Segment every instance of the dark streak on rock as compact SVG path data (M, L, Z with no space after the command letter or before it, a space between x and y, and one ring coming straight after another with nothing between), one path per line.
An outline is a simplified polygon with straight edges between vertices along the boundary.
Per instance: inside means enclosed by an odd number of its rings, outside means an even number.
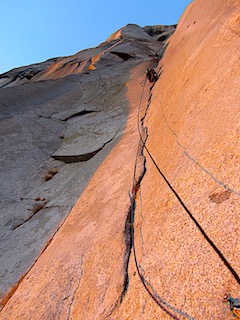
M124 232L125 246L125 250L123 267L124 271L124 280L122 293L121 293L119 301L121 303L128 289L129 280L128 269L129 262L132 248L133 242L132 244L132 239L131 235L133 230L132 229L133 227L131 223L131 216L132 208L130 207L128 211L126 219Z
M133 247L134 235L134 214L136 206L135 199L138 191L140 187L140 184L146 172L146 160L144 156L143 160L144 158L143 166L140 174L137 178L137 180L132 191L132 195L130 197L130 206L127 215L126 219L124 232L125 244L124 265L123 267L124 269L124 283L122 292L119 301L121 303L128 289L129 280L128 269L131 252ZM140 157L142 155L143 147L140 153Z
M103 147L95 151L88 153L80 155L67 155L69 156L61 155L53 155L52 158L56 159L54 160L64 161L62 162L67 163L82 162L87 161L96 155Z
M84 110L79 112L78 112L71 115L63 119L62 121L66 121L75 117L82 116L90 113L97 112L93 110Z
M109 52L115 55L116 55L121 58L125 61L130 60L128 59L134 58L134 56L126 53L113 51L111 51Z

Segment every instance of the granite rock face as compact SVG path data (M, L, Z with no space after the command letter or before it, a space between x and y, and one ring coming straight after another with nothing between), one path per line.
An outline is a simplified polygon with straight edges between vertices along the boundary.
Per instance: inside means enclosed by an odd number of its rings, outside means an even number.
M133 68L139 65L151 64L156 67L158 60L154 55L161 52L164 42L157 41L137 25L128 25L119 31L119 36L114 35L114 40L108 40L97 47L80 52L70 57L52 59L45 62L12 70L0 76L0 98L1 122L0 131L1 157L0 176L1 184L0 199L1 205L0 209L1 221L0 230L1 272L0 293L2 306L15 289L21 279L31 267L64 221L95 171L123 134L129 113L129 103L127 95L127 84ZM144 78L144 70L141 75L140 83Z
M7 181L5 191L2 232L5 237L2 242L3 262L2 309L0 319L92 319L233 319L223 298L226 293L239 298L240 271L239 256L240 248L239 235L239 133L239 25L240 9L238 0L214 1L195 0L187 7L172 37L169 27L157 26L141 28L135 25L129 25L119 30L98 47L81 52L72 57L56 59L39 68L39 72L30 79L22 78L22 85L14 80L5 83L0 91L3 114L4 169L0 180ZM145 68L154 68L161 76L153 86L145 80ZM48 182L39 179L38 168L43 168L52 177ZM32 159L25 168L19 161L21 153L18 148L22 143L26 151L22 163ZM21 181L21 173L29 168L33 174ZM27 211L39 202L44 207L33 214L35 210ZM47 134L47 138L40 140L46 130L54 130L54 135ZM30 124L39 122L42 129L34 130ZM15 179L15 187L7 178L7 173ZM23 223L14 224L19 217L24 217ZM6 78L16 77L15 70ZM25 138L19 142L23 134Z

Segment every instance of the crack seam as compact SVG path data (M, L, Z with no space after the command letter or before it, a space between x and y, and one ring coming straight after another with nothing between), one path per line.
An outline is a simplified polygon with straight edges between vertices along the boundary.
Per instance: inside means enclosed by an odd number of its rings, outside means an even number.
M2 303L2 308L1 312L5 307L6 305L20 285L25 278L33 268L37 262L40 257L45 251L51 243L56 235L67 219L69 215L71 210L70 210L68 215L65 217L56 230L52 236L47 242L44 247L35 260L32 265L22 276L15 286L13 284L12 290L11 288L10 293L7 293L0 301L0 307Z
M83 255L80 267L81 269L78 280L78 283L76 288L72 295L72 297L69 307L67 316L66 320L69 320L71 315L75 299L75 297L77 293L80 286L81 281L83 273L83 270L82 269L84 256Z

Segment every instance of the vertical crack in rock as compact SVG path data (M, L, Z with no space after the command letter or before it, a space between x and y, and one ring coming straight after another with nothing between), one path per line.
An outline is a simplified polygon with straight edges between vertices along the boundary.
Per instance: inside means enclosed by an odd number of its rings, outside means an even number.
M135 201L138 191L140 187L140 184L146 172L146 159L143 155L144 144L140 142L139 146L140 150L136 159L136 167L134 171L134 178L135 178L133 186L132 194L131 196L129 191L130 202L130 206L127 215L125 223L124 232L125 248L123 268L124 272L123 288L119 298L117 302L113 306L109 313L105 319L109 319L117 308L122 303L123 299L127 292L129 284L129 276L128 271L130 258L133 246L134 236L134 230L133 225L134 221ZM137 167L137 165L141 160L141 168Z
M120 296L119 302L121 303L128 289L129 281L129 277L128 270L130 257L132 250L134 239L134 216L136 205L135 200L142 180L146 172L146 159L144 155L143 157L143 144L142 144L140 152L136 160L137 161L141 160L141 171L137 170L138 175L135 175L135 179L132 192L132 195L129 195L130 199L130 205L126 219L124 233L125 243L124 266L123 265L124 271L124 275L123 290Z
M130 256L132 251L134 239L134 219L136 204L135 200L142 180L146 172L146 159L143 154L144 146L146 142L147 138L147 130L143 130L143 125L145 117L147 112L147 107L143 117L141 120L141 128L144 135L144 139L141 134L139 142L138 153L136 158L134 171L133 184L131 194L129 192L130 201L130 205L126 219L124 233L125 243L126 249L125 247L124 264L124 281L123 290L120 297L119 301L121 303L128 289L129 281L128 269L129 265ZM150 100L147 106L148 107Z
M143 153L145 144L148 137L148 133L147 128L144 127L144 121L147 114L148 109L150 105L152 96L151 92L150 90L148 101L142 117L140 118L140 110L139 108L138 121L139 141L138 152L135 163L132 191L131 194L129 192L130 201L130 205L127 216L125 224L124 234L125 238L125 246L126 246L125 250L124 261L124 281L123 290L120 296L119 302L121 303L124 297L127 292L129 283L129 277L128 270L130 258L132 250L134 243L134 223L136 203L136 199L140 186L142 180L146 172L146 158Z
M131 224L131 220L132 208L133 204L131 198L130 207L128 211L125 223L124 235L125 245L124 263L123 267L124 271L124 277L123 288L122 292L120 296L119 302L122 303L122 301L128 289L129 281L128 269L131 252L133 243L132 242L132 237L131 235L133 231L132 229L133 227Z
M136 158L135 166L134 171L134 181L131 195L129 191L130 205L126 218L124 230L125 249L124 258L123 269L124 273L123 288L119 298L116 302L112 307L108 314L104 319L109 319L112 315L114 311L118 308L127 292L129 284L129 276L128 271L130 258L133 246L134 236L134 224L135 200L142 180L146 172L146 159L143 154L144 146L146 138L143 143L141 138L139 144L138 154Z
M75 300L75 297L77 293L80 286L81 281L83 273L83 269L82 268L84 261L84 257L83 255L80 267L80 272L77 285L75 290L74 291L72 295L72 298L70 302L67 316L67 320L69 320L71 315Z

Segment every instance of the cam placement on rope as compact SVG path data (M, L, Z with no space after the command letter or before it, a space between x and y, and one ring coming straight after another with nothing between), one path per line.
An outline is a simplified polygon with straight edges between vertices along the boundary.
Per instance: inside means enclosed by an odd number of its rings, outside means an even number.
M240 300L239 298L235 298L237 299L231 297L230 295L226 295L225 298L225 300L228 304L228 308L229 306L230 311L232 311L233 316L239 319L240 319Z

